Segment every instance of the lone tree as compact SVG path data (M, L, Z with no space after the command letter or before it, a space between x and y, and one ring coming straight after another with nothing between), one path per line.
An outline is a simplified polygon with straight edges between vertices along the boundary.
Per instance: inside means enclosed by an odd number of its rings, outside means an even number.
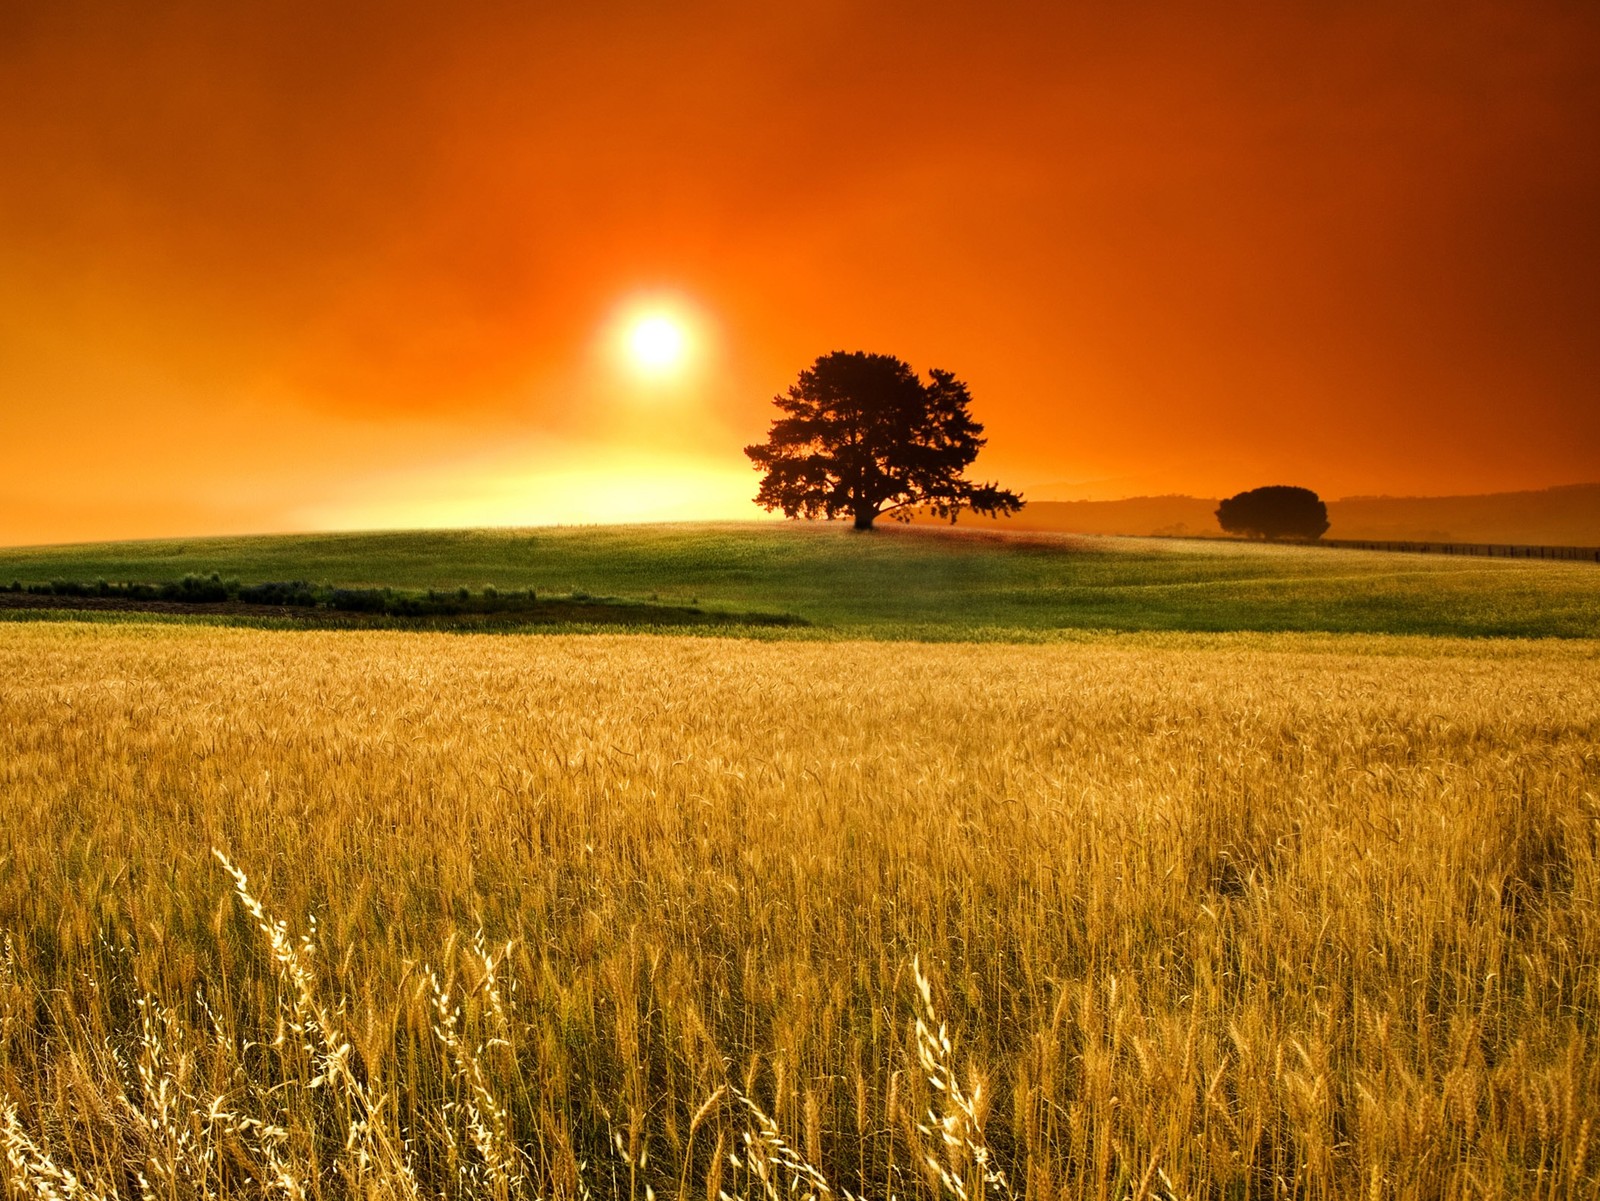
M1223 530L1229 533L1273 539L1285 538L1317 540L1329 529L1326 506L1313 491L1295 486L1275 485L1248 490L1221 501L1216 515Z
M768 510L780 510L788 517L853 517L856 530L867 530L884 514L906 522L918 507L954 522L962 508L990 516L1015 513L1024 503L1020 496L991 484L974 484L961 476L985 443L982 426L969 415L969 389L950 372L934 368L926 384L907 363L892 356L842 351L823 355L799 374L798 381L773 401L785 416L774 420L765 443L746 447L745 452L764 474L755 500Z

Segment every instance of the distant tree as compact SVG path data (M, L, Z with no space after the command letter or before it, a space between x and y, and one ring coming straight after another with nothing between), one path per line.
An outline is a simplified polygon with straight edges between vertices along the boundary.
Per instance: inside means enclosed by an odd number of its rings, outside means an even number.
M982 425L971 418L969 388L947 371L933 369L926 384L908 364L892 356L843 351L821 355L775 403L784 415L773 422L766 443L745 447L745 453L764 474L756 499L767 510L780 510L788 517L853 517L855 529L868 530L880 515L908 521L918 508L954 522L962 509L993 516L1014 514L1024 503L1020 496L991 484L974 484L962 476L985 442Z
M1326 506L1312 490L1294 486L1277 485L1257 488L1237 494L1222 501L1215 513L1221 527L1226 532L1254 537L1317 540L1329 529Z

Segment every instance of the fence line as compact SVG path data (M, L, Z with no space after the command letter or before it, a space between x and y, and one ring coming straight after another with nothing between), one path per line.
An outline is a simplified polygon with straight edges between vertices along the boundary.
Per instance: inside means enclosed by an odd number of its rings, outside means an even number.
M1320 544L1340 548L1415 553L1485 557L1520 558L1595 562L1600 564L1600 548L1589 547L1462 543L1427 541L1394 541L1355 539L1324 539Z

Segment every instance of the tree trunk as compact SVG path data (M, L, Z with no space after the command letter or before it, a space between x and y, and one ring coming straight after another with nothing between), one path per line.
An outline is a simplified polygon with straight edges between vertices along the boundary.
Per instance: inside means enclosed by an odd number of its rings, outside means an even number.
M858 531L870 530L877 515L875 511L867 509L856 509L854 516L854 529Z

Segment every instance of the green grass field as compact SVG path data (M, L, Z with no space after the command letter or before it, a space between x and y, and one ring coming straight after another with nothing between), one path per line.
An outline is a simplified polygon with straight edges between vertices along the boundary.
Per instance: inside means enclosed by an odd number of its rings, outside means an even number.
M155 541L0 549L0 583L52 580L164 581L214 571L249 582L301 579L344 586L537 588L542 595L572 592L795 614L814 624L804 636L1034 639L1058 630L1293 631L1535 637L1600 637L1600 565L1467 559L1241 543L993 533L993 528L885 528L865 536L837 526L751 523L296 535Z

